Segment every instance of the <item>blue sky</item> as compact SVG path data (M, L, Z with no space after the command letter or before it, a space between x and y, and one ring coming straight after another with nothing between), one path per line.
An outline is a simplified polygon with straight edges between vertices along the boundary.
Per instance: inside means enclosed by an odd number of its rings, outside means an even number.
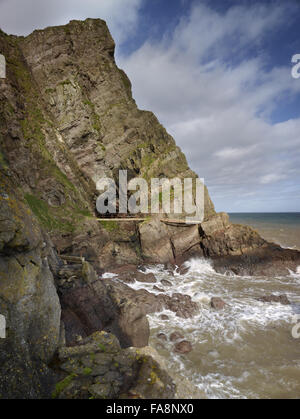
M300 211L300 79L293 79L291 75L291 59L294 54L300 54L300 2L296 0L273 1L269 0L105 0L51 0L0 0L0 27L8 33L26 34L37 28L65 23L72 19L84 19L88 17L99 17L106 20L117 43L116 61L127 73L132 81L134 96L140 108L152 110L173 136L186 155L190 165L205 180L218 211L239 212Z

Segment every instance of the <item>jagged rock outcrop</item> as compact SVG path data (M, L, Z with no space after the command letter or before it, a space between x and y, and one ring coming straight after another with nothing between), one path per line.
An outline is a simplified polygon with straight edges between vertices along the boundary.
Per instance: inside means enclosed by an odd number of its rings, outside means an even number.
M96 331L104 330L117 336L123 348L132 346L139 347L147 346L150 332L148 322L146 318L146 310L142 303L138 303L134 297L134 291L124 285L122 289L109 281L105 281L98 278L97 274L89 263L85 262L82 267L77 265L61 269L58 275L57 281L58 291L62 308L62 321L66 331L65 336L67 346L75 345L79 336L84 339Z
M121 349L118 340L113 336L104 332L98 332L83 340L77 347L59 349L57 365L60 371L61 378L52 394L52 398L67 399L104 399L108 398L119 399L169 399L180 398L185 399L206 397L193 385L174 373L170 374L163 360L154 349L148 347L140 349L133 348Z
M46 397L51 389L56 378L54 373L49 370L48 366L57 348L60 337L60 318L61 312L59 300L54 283L54 279L48 263L48 257L52 260L52 251L51 244L40 228L28 207L24 203L15 185L10 178L2 174L0 181L1 188L0 201L0 313L6 317L6 337L0 340L0 398L25 398Z
M153 177L180 178L197 177L189 168L185 157L170 136L151 112L142 111L138 109L131 93L131 84L124 72L117 67L114 58L114 42L104 21L95 18L84 21L71 21L68 25L35 31L27 37L8 36L0 31L0 49L7 59L7 78L0 81L0 108L1 122L0 131L1 165L9 170L17 179L25 199L42 226L46 229L59 252L84 256L100 269L115 265L138 264L144 261L180 263L193 255L217 258L231 256L241 256L267 245L251 228L231 225L226 214L217 214L205 188L205 219L201 226L173 226L161 223L157 217L143 223L133 222L125 223L98 221L95 206L96 196L96 182L104 176L113 177L118 185L118 169L127 169L129 178L142 177L147 180Z
M1 118L2 122L0 129L2 160L18 178L27 202L41 223L48 231L59 251L80 254L96 261L102 259L102 265L108 265L113 260L120 264L130 261L137 264L141 258L137 224L124 225L100 223L95 220L96 181L105 176L117 179L119 169L128 169L129 178L142 177L148 180L152 177L197 177L187 166L186 159L170 136L151 112L139 111L132 97L130 82L124 72L117 67L114 60L114 43L104 21L97 19L88 19L84 22L72 21L69 25L37 31L25 38L6 35L0 31L0 49L7 59L7 78L0 81ZM206 219L215 212L206 189Z

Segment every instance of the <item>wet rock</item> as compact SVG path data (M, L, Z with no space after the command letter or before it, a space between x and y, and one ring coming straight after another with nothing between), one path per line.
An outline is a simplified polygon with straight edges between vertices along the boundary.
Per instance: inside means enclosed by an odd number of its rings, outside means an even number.
M160 319L165 321L168 320L169 320L169 316L168 316L164 314L163 314L159 316Z
M118 279L127 284L132 284L136 282L136 281L135 277L131 274L127 273L128 274L124 273L126 274L122 274L118 276Z
M184 336L179 332L175 332L170 335L170 340L171 342L175 342L180 339L184 339Z
M154 285L153 290L157 290L156 291L164 293L166 291L156 286L155 287Z
M192 351L193 349L192 344L190 342L186 341L180 341L182 342L178 342L175 346L175 352L182 354L186 354Z
M165 263L164 265L164 269L168 271L171 275L173 273L175 269L175 265L169 262L170 263Z
M153 273L146 274L138 272L137 271L135 278L137 282L146 283L156 283L157 281Z
M174 399L177 387L174 381L170 375L167 369L164 361L153 348L147 347L135 351L137 360L140 366L136 380L136 384L132 386L130 393L136 396L136 398L143 399Z
M160 217L158 216L153 218L148 222L142 223L139 227L139 231L140 235L142 251L146 258L150 260L154 263L167 263L175 259L174 257L168 229L166 225L160 221Z
M232 272L237 275L264 276L289 275L290 270L296 271L297 267L300 263L300 252L295 250L285 249L280 248L278 245L264 242L261 238L250 234L247 229L246 235L248 234L252 239L249 238L248 242L252 240L252 247L247 250L243 250L243 254L229 254L225 257L213 257L213 266L216 271L221 273ZM238 239L241 243L241 238Z
M222 310L225 306L226 304L221 298L217 297L212 297L210 303L211 307L217 310Z
M271 302L279 303L283 305L290 305L291 303L288 299L286 295L280 295L278 296L272 295L268 296L264 296L257 299L259 301L266 303L273 303Z
M180 265L178 269L178 273L181 275L186 275L188 273L189 269L186 265L185 263L184 263Z
M63 372L61 381L57 383L52 395L53 398L66 399L87 399L94 398L98 399L109 398L116 398L124 391L129 391L131 387L135 382L135 378L139 368L136 353L122 350L116 337L105 332L97 332L82 341L80 345L73 347L65 347L60 349L58 355L59 367Z
M148 344L149 334L149 325L146 316L151 307L155 308L155 296L151 299L146 291L142 291L137 293L126 285L118 281L95 279L92 268L91 267L85 271L89 272L86 278L80 277L76 282L75 286L70 289L64 287L59 289L60 297L62 308L62 319L65 325L65 333L67 345L76 345L76 337L79 335L84 338L93 333L100 330L105 330L116 335L121 343L122 347L143 347Z
M159 333L157 336L158 339L166 341L168 340L166 335L163 333Z
M196 315L199 311L199 307L197 303L193 302L190 296L177 293L172 294L172 296L164 295L158 295L157 297L161 303L164 308L169 310L175 312L177 317L186 318L191 318Z
M135 280L137 272L137 267L134 265L124 265L122 266L117 268L111 269L109 269L110 273L112 273L118 275L118 280L119 278L122 282L130 284L135 283L136 280Z
M170 287L172 286L172 283L170 281L166 280L162 279L164 280L161 280L161 283L163 286Z
M217 233L219 232L223 232L228 228L230 227L229 218L228 214L224 213L219 213L212 217L207 221L203 222L201 225L201 229L206 236L212 236Z
M57 349L60 338L60 327L61 307L48 261L48 256L52 251L49 238L43 233L29 208L25 206L23 197L19 195L21 186L0 173L0 189L4 188L10 199L0 196L0 314L6 317L7 334L5 339L0 339L0 394L2 399L37 398L46 397L54 375L49 369L48 365Z

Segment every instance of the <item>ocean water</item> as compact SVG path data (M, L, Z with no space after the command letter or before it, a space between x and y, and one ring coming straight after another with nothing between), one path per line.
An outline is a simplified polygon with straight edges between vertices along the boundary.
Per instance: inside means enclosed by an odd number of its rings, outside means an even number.
M251 277L227 276L215 272L209 259L198 258L186 262L188 270L183 276L175 269L173 274L164 269L163 265L149 266L146 273L152 272L157 280L157 286L169 295L180 292L191 296L200 306L200 314L191 319L180 319L172 312L166 311L148 316L151 329L150 345L156 349L165 360L169 368L183 376L200 389L206 398L215 399L275 399L284 398L289 399L300 398L300 265L295 272L290 272L284 277ZM299 246L299 215L233 214L231 218L232 222L250 224L268 239L290 247ZM177 330L194 346L191 353L183 355L174 352L174 345L168 337ZM286 294L292 304L287 306L276 303L262 303L256 298L271 294L279 295ZM222 311L214 311L210 306L211 297L220 297L227 303ZM153 284L136 283L129 285L135 289L144 289L159 294L153 288ZM164 333L168 338L167 342L158 338L159 333ZM161 283L164 278L173 283L169 287ZM164 313L170 318L164 321L159 317ZM295 323L299 315L299 328Z
M299 249L300 251L300 213L230 213L230 221L235 224L245 224L251 226L260 233L262 237L269 241L277 243L283 247Z

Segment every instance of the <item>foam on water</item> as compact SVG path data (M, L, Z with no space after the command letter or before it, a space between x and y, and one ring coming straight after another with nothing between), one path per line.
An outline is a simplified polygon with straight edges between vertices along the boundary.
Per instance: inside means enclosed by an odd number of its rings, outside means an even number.
M189 270L182 275L177 268L172 272L165 270L163 265L150 266L145 270L145 274L153 273L157 280L156 284L135 282L129 286L135 289L146 289L150 292L160 294L153 288L155 284L167 294L180 293L189 295L199 306L200 310L198 315L190 319L178 318L175 313L167 310L148 316L151 329L151 337L150 342L166 360L170 368L176 370L200 388L210 398L250 398L257 397L266 398L275 395L294 396L297 383L294 379L295 371L291 373L288 369L279 370L277 365L287 365L299 358L298 342L291 337L293 306L276 303L265 303L258 301L258 297L273 294L286 294L291 302L297 301L299 290L300 267L289 276L278 278L229 276L216 273L209 260L199 258L188 261L184 266ZM180 331L192 344L194 349L189 355L181 355L174 352L174 343L160 341L157 337L157 333L164 333L169 336L175 331ZM211 297L222 297L226 304L224 310L216 311L210 307ZM300 365L296 364L295 369L300 381ZM166 314L170 320L164 322L161 318L161 314ZM284 380L286 390L283 390L279 380ZM172 285L166 286L162 280L168 280ZM256 384L260 380L261 388Z
M108 273L104 273L102 276L102 279L112 279L117 277L118 276L117 274L106 272Z
M189 275L195 274L200 276L209 274L213 274L215 275L217 274L213 267L212 268L212 263L210 260L201 258L194 258L190 260L186 262L185 261L184 267L188 268L188 272L185 275L191 276Z

